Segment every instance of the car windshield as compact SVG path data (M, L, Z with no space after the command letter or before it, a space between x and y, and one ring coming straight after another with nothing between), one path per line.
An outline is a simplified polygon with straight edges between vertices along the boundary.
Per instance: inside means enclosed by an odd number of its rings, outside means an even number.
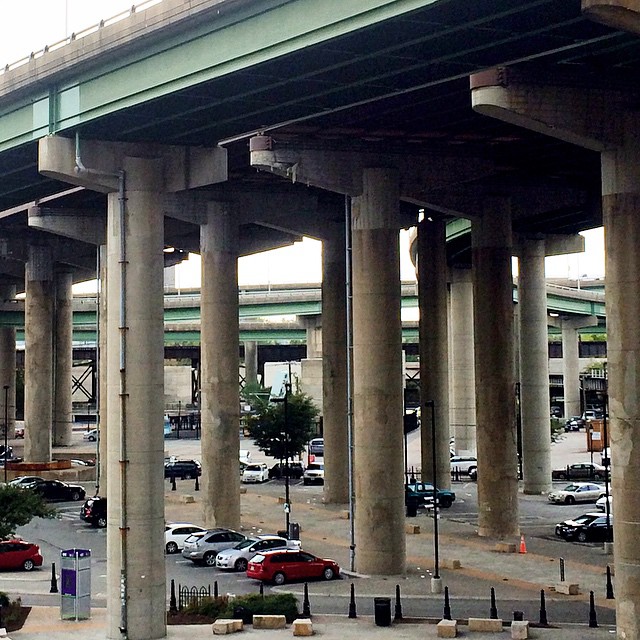
M588 515L590 514L585 514L583 515L578 517L573 520L575 523L580 524L586 524L594 520L594 519L599 516Z
M312 463L308 465L308 470L323 470L324 468L324 464Z
M263 563L265 556L261 554L256 554L251 560L252 563L257 564Z
M253 464L255 465L248 465L245 470L248 471L260 471L261 469L260 465L259 465Z
M234 549L243 549L253 544L256 540L248 538L240 542L236 545L235 544Z

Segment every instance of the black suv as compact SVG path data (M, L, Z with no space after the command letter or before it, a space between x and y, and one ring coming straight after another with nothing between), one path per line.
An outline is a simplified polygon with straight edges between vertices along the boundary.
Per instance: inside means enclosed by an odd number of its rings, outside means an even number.
M96 496L86 500L86 501L81 508L80 513L81 519L95 527L102 528L107 527L107 500L108 499Z
M268 476L270 479L277 478L283 478L288 475L290 478L301 479L305 470L301 462L290 462L287 464L276 463L268 470Z
M175 460L165 463L164 470L164 478L170 478L191 479L202 475L201 464L195 460Z

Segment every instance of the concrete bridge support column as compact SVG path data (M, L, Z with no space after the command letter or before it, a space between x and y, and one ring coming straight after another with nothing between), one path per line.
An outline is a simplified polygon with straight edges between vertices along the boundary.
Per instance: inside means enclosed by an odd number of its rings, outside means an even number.
M473 279L471 270L454 268L450 273L450 338L451 352L449 360L450 364L450 410L451 432L455 439L455 448L457 452L464 451L476 452L476 416L473 315Z
M55 276L54 345L54 375L53 384L54 392L53 425L52 440L54 446L71 446L72 428L72 367L73 355L72 332L73 328L72 313L72 274L68 272L58 272Z
M353 199L352 221L353 231L354 414L355 446L354 454L356 511L355 516L356 566L359 572L370 574L396 574L405 572L404 492L403 481L403 405L399 257L399 194L398 175L396 171L382 168L364 168L362 195Z
M422 480L432 482L441 488L450 488L451 482L449 459L449 443L450 437L449 416L447 296L446 232L444 220L424 218L418 225L418 286L420 317L419 325L420 337L421 442L421 458ZM432 411L435 411L435 442L432 437ZM437 477L434 478L433 459L435 447ZM434 405L427 405L427 401L432 401Z
M161 160L125 156L122 160L125 182L124 212L118 193L109 193L107 219L107 376L108 469L107 588L107 638L122 638L121 627L125 627L129 640L150 640L166 636L166 594L164 556L163 399L163 253L164 243L162 203L163 169ZM126 594L125 602L121 604L121 590L124 586Z
M16 378L16 330L12 327L0 327L0 423L2 427L1 433L4 437L5 415L7 419L7 432L8 438L13 438L15 434L15 408ZM15 299L16 288L12 285L0 284L0 304L11 301ZM5 395L5 386L9 387Z
M472 224L472 251L474 274L475 374L476 378L479 536L502 538L518 534L518 493L514 390L513 306L511 264L512 248L510 206L508 198L486 198L483 204L483 216Z
M25 442L24 457L26 462L47 462L51 460L51 438L53 383L53 318L54 308L53 265L51 249L43 246L30 245L26 272L25 327Z
M347 415L348 409L347 386L347 338L346 293L346 271L344 234L336 234L332 239L323 241L322 319L323 334L322 347L323 369L323 430L325 453L325 470L324 501L328 503L347 503L349 498L348 458L349 460Z
M562 340L563 372L564 413L566 420L572 416L578 416L582 414L581 408L579 379L580 369L579 365L578 324L567 319L561 321Z
M107 495L108 487L108 449L107 390L107 333L108 329L107 320L107 244L99 246L99 297L98 304L99 322L98 393L99 397L98 448L97 488L99 495L103 496Z
M541 239L527 239L523 242L519 262L519 278L518 282L520 331L520 368L522 420L522 441L524 492L528 494L538 494L546 492L551 488L551 464L550 415L548 356L547 307L545 272L545 241Z
M638 381L640 377L640 267L638 263L638 248L640 241L640 123L635 113L633 122L630 117L623 128L627 137L626 146L602 154L603 200L603 219L605 227L605 248L607 281L606 296L607 317L610 432L612 447L612 480L615 505L613 519L616 580L616 614L618 638L629 640L640 637L640 503L640 404Z
M244 355L245 377L245 384L254 385L258 384L258 343L255 341L244 341Z
M237 372L239 363L238 283L237 277L238 229L236 220L227 203L209 203L206 223L201 226L202 283L201 304L201 338L202 458L203 474L202 481L204 517L206 527L222 526L238 529L240 525L240 480L238 472L239 438L239 401Z
M322 317L320 316L302 316L301 319L306 331L307 359L313 359L322 358L322 348L323 330Z

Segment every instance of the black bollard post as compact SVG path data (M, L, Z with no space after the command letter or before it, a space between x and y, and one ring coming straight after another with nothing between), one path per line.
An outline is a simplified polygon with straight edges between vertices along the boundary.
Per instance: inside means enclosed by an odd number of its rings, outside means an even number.
M400 586L396 584L395 595L395 605L394 620L400 620L403 618L401 602L400 595Z
M311 614L309 597L308 590L308 583L304 582L304 592L303 603L302 616L305 618L311 618Z
M490 592L490 598L491 602L490 607L490 619L497 619L498 617L495 594L495 590L492 586Z
M214 599L217 599L219 596L218 588L218 584L217 581L214 581Z
M171 478L171 489L172 491L176 491L177 487L176 486L176 479L175 475L172 475Z
M357 618L356 610L355 591L354 583L351 583L350 588L350 599L348 615L349 618Z
M198 475L196 475L195 480L195 491L199 491L200 490L199 479Z
M613 586L611 578L611 570L609 565L607 565L606 570L606 599L614 599L614 595Z
M58 593L57 576L56 578L55 561L52 565L51 574L50 593Z
M524 619L524 612L520 610L514 610L513 613L513 621L523 621Z
M598 626L596 611L595 609L594 592L590 590L590 598L589 621L589 628L597 628Z
M447 620L451 620L451 611L449 597L449 593L448 586L445 586L444 591L444 602L443 619Z
M261 597L264 598L264 583L262 582L260 582L259 588L259 592Z
M539 624L543 626L548 626L548 622L546 609L545 598L545 594L544 590L540 590L540 607L539 620Z
M559 563L560 571L560 581L563 582L565 581L565 563L564 558L560 558L560 565Z
M170 599L169 610L174 613L177 612L177 605L175 589L175 583L174 579L171 579L170 586Z

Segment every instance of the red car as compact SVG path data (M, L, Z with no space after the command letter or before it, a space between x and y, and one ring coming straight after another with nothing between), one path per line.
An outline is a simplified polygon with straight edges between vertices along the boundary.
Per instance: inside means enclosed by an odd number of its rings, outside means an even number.
M0 569L23 569L28 572L37 566L42 566L43 562L43 558L38 545L21 540L10 540L0 541Z
M259 580L272 582L277 585L283 585L286 581L303 580L314 578L321 578L329 580L339 577L340 569L336 562L332 560L319 558L307 552L299 550L275 550L261 553L256 555L250 560L246 573L247 577Z

